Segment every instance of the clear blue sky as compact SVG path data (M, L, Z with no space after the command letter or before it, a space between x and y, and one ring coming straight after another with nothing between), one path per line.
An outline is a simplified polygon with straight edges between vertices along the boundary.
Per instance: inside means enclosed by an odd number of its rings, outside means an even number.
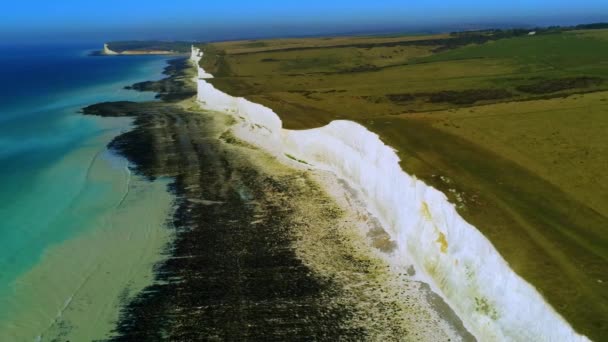
M608 21L608 0L415 0L373 0L369 1L347 0L287 0L281 1L259 0L149 0L145 1L129 0L4 0L0 6L0 39L6 40L10 38L51 39L65 38L94 39L156 38L163 39L222 39L243 36L292 35L391 29L419 30L462 25L491 24L568 24L584 22Z

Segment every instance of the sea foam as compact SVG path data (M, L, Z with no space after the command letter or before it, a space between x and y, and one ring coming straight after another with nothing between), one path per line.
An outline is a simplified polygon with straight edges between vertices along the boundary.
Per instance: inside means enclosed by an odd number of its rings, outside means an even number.
M461 319L466 328L480 341L589 341L586 337L578 334L543 298L534 288L512 270L487 238L460 216L444 194L403 171L399 164L399 158L393 149L382 142L378 136L357 123L349 121L335 121L323 127L299 131L282 129L282 121L271 109L239 97L233 97L218 90L204 79L211 77L198 64L204 53L193 47L191 59L198 67L198 101L204 109L228 113L240 122L232 128L236 136L268 151L281 159L288 161L287 155L308 163L310 167L331 171L359 192L370 212L375 216L397 244L398 259L405 265L414 265L419 279L429 284L433 290L445 300Z

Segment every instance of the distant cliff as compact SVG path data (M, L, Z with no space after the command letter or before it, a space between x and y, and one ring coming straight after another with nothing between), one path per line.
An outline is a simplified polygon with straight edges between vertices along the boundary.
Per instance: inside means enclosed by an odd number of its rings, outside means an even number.
M111 42L105 43L101 54L106 55L160 55L183 54L189 54L192 42L175 42L153 41L119 41L117 42Z
M107 43L104 43L104 45L102 53L105 55L118 55L118 53L114 51L109 48Z

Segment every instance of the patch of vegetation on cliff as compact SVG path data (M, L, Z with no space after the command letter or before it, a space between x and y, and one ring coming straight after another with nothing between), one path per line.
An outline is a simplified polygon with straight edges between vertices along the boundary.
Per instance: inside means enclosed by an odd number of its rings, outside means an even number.
M448 91L442 91L433 93L399 94L391 94L385 95L389 100L396 103L408 102L420 99L430 103L448 103L458 105L470 105L482 101L501 100L513 97L512 93L504 89L466 89L468 90L456 91L452 90Z
M416 96L412 94L404 93L402 94L387 94L386 97L391 101L399 103L400 102L407 102L412 101L416 99Z
M471 89L470 90L456 91L445 91L429 94L429 101L433 103L442 102L446 102L458 105L466 105L475 103L479 101L505 99L512 97L514 95L505 89Z
M200 46L205 56L200 60L200 66L206 71L214 75L214 77L228 77L233 74L230 65L226 59L226 52L212 44L204 44Z
M308 165L310 164L305 161L300 159L299 159L296 157L290 154L285 154L286 157L290 159L298 162L304 164Z
M546 94L572 89L585 89L601 85L605 81L601 78L597 77L574 77L544 80L529 84L518 86L516 89L522 92L534 94Z

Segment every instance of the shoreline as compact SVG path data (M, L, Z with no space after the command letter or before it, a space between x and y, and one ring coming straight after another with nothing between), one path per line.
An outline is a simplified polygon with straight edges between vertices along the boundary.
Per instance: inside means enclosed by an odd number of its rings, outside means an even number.
M368 245L364 228L372 225L364 211L354 211L355 199L345 191L342 197L332 198L319 183L330 175L282 164L266 152L232 136L230 132L236 122L231 115L200 110L193 99L176 102L146 103L119 102L98 104L85 108L85 114L105 116L134 116L135 129L115 139L111 147L132 161L135 173L152 180L160 176L175 179L170 188L177 197L178 206L173 218L176 234L169 259L157 266L156 283L139 294L124 307L114 340L151 339L164 333L174 338L262 339L271 336L282 339L305 338L398 339L408 336L413 339L474 341L446 306L442 307L428 298L429 292L404 269L401 273L390 272L391 266L387 259ZM381 232L372 237L380 249L385 248ZM190 80L196 75L185 72L179 77Z
M24 107L24 111L34 109L53 118L62 118L62 124L52 128L64 131L40 131L45 134L36 137L42 142L47 135L68 136L73 133L77 136L69 148L61 149L46 163L37 164L30 170L35 176L27 179L32 191L8 191L14 194L14 201L4 208L16 213L8 217L7 227L22 239L11 240L10 233L5 242L18 241L2 256L3 276L0 321L0 341L53 340L58 337L79 340L106 338L118 316L119 302L148 285L154 264L160 259L170 231L164 227L166 213L171 212L171 200L164 183L150 184L129 173L126 159L108 151L107 144L115 137L132 127L132 120L124 118L108 119L82 116L79 111L83 105L103 100L124 99L152 100L154 96L121 89L121 84L162 77L162 66L167 62L162 58L138 58L120 63L86 60L80 49L68 49L70 58L82 59L82 65L102 65L105 69L120 70L120 74L107 78L93 78L85 83L62 88L35 105ZM10 162L13 168L20 169L23 164ZM41 152L31 149L31 155L35 156ZM30 121L41 121L33 116Z
M109 48L107 43L104 43L104 46L102 50L93 52L92 55L107 56L128 56L147 55L170 56L187 56L187 53L181 53L177 51L157 50L134 50L114 51Z
M467 327L479 339L533 338L538 339L565 338L569 340L586 340L585 336L575 333L566 321L549 306L535 289L512 271L485 237L461 218L443 194L406 174L399 166L399 160L393 151L379 140L378 136L355 123L344 121L335 121L324 127L302 131L290 131L281 128L281 122L277 115L269 109L241 98L234 98L219 91L199 77L199 99L203 107L231 114L242 123L234 130L237 137L267 150L285 163L310 162L317 168L328 169L358 188L367 197L366 203L371 203L371 210L387 229L392 239L401 245L399 264L407 260L418 270L423 270L421 280L425 281L457 311ZM387 203L377 198L379 191L392 189L390 185L377 183L376 175L383 174L389 179L400 179L393 186L405 193L409 193L405 201L421 202L418 208L414 207L405 212L399 212L400 200L394 196ZM535 326L521 325L515 308L509 309L509 296L502 293L505 289L511 290L515 302L523 300L527 303L530 321L541 322ZM198 66L203 54L200 50L193 47L192 60L198 67L200 76L207 73ZM368 157L374 159L372 169L358 171L355 163L369 163ZM462 253L472 246L480 246L479 255ZM493 265L489 268L479 263L479 258ZM415 246L413 241L418 241L426 247ZM352 156L359 162L345 160ZM341 146L328 151L330 145ZM409 231L402 231L401 225L408 227ZM389 217L391 210L398 217ZM412 222L411 217L417 217L418 222ZM458 239L454 248L453 237ZM380 171L388 165L389 170ZM384 206L395 206L390 210ZM349 133L357 138L348 137Z
M86 203L92 203L105 209L93 218L87 218L85 230L63 241L54 243L47 248L35 265L12 281L10 297L4 302L6 313L0 321L0 340L35 340L46 341L61 337L82 340L106 338L118 318L120 303L149 285L152 275L153 265L163 259L163 248L169 242L171 231L165 227L165 217L171 212L172 200L163 181L153 185L140 177L129 175L126 159L109 152L103 142L102 148L90 162L86 177L89 181L111 187L107 190L117 194L98 203L89 200L98 196L100 191L93 187L85 187L77 200ZM111 133L119 134L131 124L123 119L112 119L122 124L108 124L107 142L112 139ZM64 220L67 225L79 224L84 214L72 210ZM81 163L79 155L97 147L93 144L77 156L70 156L71 163ZM92 316L82 315L83 310ZM92 210L88 207L80 210Z
M112 223L110 227L104 226L81 235L59 245L49 248L45 253L43 262L19 278L15 283L18 288L11 299L21 305L12 310L11 319L2 322L0 338L7 341L52 341L59 338L77 341L105 339L110 336L119 317L121 305L153 282L153 266L164 259L163 250L171 238L171 232L164 224L165 217L170 214L172 199L164 183L151 184L144 179L134 179L131 185L131 193L122 199L120 213L108 215L99 224ZM34 284L45 284L44 290L53 295L42 296L41 290ZM147 216L143 223L140 216ZM72 279L68 285L66 279ZM151 208L155 215L150 215ZM126 226L131 229L120 229Z

